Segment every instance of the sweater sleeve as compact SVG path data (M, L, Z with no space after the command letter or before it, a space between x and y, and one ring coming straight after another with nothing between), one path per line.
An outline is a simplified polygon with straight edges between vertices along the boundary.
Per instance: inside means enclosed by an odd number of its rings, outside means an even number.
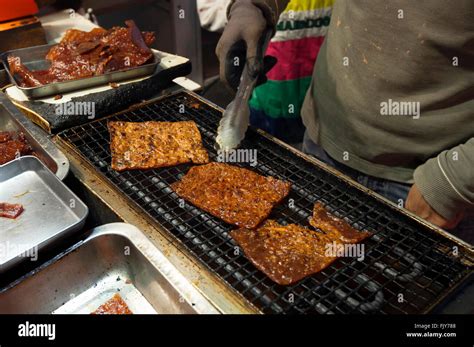
M425 163L416 169L414 175L415 183L425 199L436 212L448 220L454 218L456 214L468 208L474 208L474 138L472 138L464 144L459 145L449 150L441 152L437 157L430 159Z

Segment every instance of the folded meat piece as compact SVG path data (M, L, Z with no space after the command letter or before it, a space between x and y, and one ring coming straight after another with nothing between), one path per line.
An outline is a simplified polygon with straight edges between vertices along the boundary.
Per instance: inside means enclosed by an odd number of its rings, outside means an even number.
M133 314L133 313L129 308L128 306L122 298L117 292L114 296L102 305L100 306L94 311L90 314Z
M314 227L324 231L326 234L334 240L343 243L357 243L372 235L369 232L356 230L345 221L329 213L321 203L315 203L313 210L313 215L309 222Z
M90 77L114 71L140 66L151 60L154 56L150 48L155 39L153 32L140 32L133 21L126 21L127 28L117 27L107 30L100 28L96 28L89 32L72 29L68 30L59 44L52 47L45 58L52 64L47 70L30 71L17 57L9 56L8 60L11 73L19 78L19 84L23 87L34 87L51 83Z
M249 260L259 269L275 282L281 285L288 285L298 281L305 277L318 272L330 265L337 257L326 256L326 245L332 242L331 238L324 234L295 224L284 226L273 220L268 220L261 227L256 230L242 229L235 230L230 233L231 236L242 249Z
M24 210L23 206L20 204L14 204L4 203L0 202L0 217L2 217L12 219L16 219Z
M25 135L21 132L17 134L12 132L2 132L0 135L0 166L10 161L15 159L20 156L31 154L33 154L32 149L27 142Z
M206 165L191 168L182 180L171 185L172 189L180 196L193 204L228 223L247 228L255 228L269 215L273 207L284 199L289 194L291 184L271 177L264 177L252 171L223 163L211 163Z
M110 135L110 143L112 158L111 167L115 170L120 171L134 169L147 169L164 167L187 163L205 164L209 162L208 154L202 143L201 135L196 125L193 121L174 122L133 122L111 121L107 123Z
M305 277L321 271L332 263L336 258L334 245L340 245L358 243L372 234L368 232L360 232L353 228L346 222L330 214L321 203L317 203L314 207L314 213L309 223L323 232L319 232L294 224L283 226L272 220L266 222L256 230L251 230L243 228L231 232L231 236L243 250L245 254L253 264L275 282L282 285L287 285L298 281Z

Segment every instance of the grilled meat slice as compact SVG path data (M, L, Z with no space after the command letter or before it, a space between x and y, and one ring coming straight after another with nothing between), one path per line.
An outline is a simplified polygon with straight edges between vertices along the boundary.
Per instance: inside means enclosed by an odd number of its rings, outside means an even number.
M114 170L121 171L133 169L147 169L171 166L190 162L200 164L209 163L208 153L203 146L200 133L196 125L193 121L176 122L133 122L111 121L108 124L111 139L110 144L112 156L112 162L111 166Z
M272 220L265 222L263 226L254 231L244 228L232 231L231 236L239 245L245 254L253 264L275 282L282 285L287 285L298 281L305 277L316 273L324 269L337 259L337 250L335 246L357 243L370 236L369 232L364 231L360 232L351 227L348 223L330 214L320 202L314 205L314 213L309 223L323 232L320 232L293 224L283 226Z
M295 224L284 226L273 220L268 220L261 227L256 230L251 230L246 228L235 230L230 233L232 237L242 249L248 259L259 269L275 282L281 285L288 285L298 281L305 277L318 272L330 265L337 257L326 256L326 245L333 241L324 234Z
M269 215L273 207L284 199L289 193L291 184L271 177L264 177L252 171L223 163L211 163L206 165L191 168L181 181L172 184L172 188L178 195L196 206L228 223L247 228L255 228Z
M315 203L313 211L313 215L309 222L312 226L321 230L336 241L343 243L358 243L371 235L369 232L356 230L345 221L336 217L328 212L321 203Z

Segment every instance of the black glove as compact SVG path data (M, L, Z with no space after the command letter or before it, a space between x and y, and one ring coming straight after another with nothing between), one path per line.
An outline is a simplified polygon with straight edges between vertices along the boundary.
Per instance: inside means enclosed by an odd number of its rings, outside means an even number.
M263 48L267 30L271 30L268 23L260 9L248 0L241 0L234 3L229 13L229 21L217 46L216 51L220 64L220 79L227 85L235 91L238 87L243 69L246 62L252 76L258 76L257 86L267 81L266 73L271 70L278 60L274 57L270 56L263 57Z

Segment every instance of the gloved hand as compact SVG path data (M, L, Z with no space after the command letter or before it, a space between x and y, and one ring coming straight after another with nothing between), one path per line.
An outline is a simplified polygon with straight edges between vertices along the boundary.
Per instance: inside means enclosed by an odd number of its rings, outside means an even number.
M268 30L272 30L271 25L264 16L261 10L249 0L237 0L232 6L229 13L229 20L220 39L216 48L216 53L220 63L220 79L227 85L235 91L239 85L241 74L246 62L252 76L258 76L257 86L267 81L265 74L273 68L277 61L276 57L269 56L263 57L264 36Z

